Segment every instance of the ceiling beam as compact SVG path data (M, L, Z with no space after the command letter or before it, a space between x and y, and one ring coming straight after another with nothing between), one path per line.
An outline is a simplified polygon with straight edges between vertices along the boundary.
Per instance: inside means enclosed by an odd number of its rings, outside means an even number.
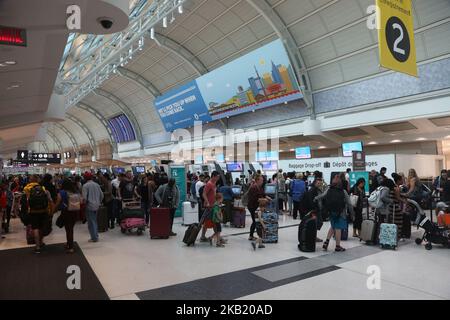
M200 76L209 72L205 65L201 62L199 58L181 44L168 37L162 34L159 33L155 34L155 39L158 45L166 49L172 53L176 55L192 67L199 76Z
M118 151L117 143L116 142L113 138L113 134L108 122L108 121L101 113L91 106L85 103L80 103L76 104L75 106L89 113L95 117L103 126L107 132L108 134L108 139L113 149L113 153L117 153Z
M60 140L54 133L49 131L50 130L47 130L47 134L54 142L57 146L61 154L62 152L63 154L63 149L64 151L62 144Z
M92 132L83 122L82 120L72 115L67 113L65 118L73 122L81 128L88 138L92 151L93 149L94 156L97 156L97 146L96 141Z
M74 136L63 124L55 122L54 125L57 127L67 135L72 144L73 150L76 152L80 151L79 150L79 146Z
M99 95L102 96L107 99L113 103L127 116L135 130L137 140L140 142L142 148L143 144L143 139L141 130L138 122L134 114L129 107L116 96L113 94L102 89L96 89L94 92Z
M155 98L161 95L160 91L150 82L142 76L130 70L123 67L118 67L117 70L120 75L132 81L143 88L146 92Z

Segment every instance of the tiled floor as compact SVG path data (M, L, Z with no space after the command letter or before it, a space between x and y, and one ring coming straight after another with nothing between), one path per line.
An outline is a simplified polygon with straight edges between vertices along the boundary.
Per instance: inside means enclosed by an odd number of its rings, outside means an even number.
M344 253L333 253L334 243L330 244L330 251L326 253L321 250L311 253L299 252L297 248L297 222L284 215L280 223L279 238L279 244L267 245L266 249L253 251L246 234L240 234L249 230L249 216L246 229L222 228L229 244L224 248L211 247L207 243L188 248L181 242L185 228L177 220L173 230L179 235L168 240L150 240L148 233L142 236L121 234L117 228L101 235L100 242L94 244L88 243L87 225L77 225L75 237L87 259L111 299L128 300L148 297L169 298L177 290L183 288L186 299L205 288L214 285L216 298L227 297L247 299L450 299L450 251L437 246L430 252L410 241L405 243L396 251L383 251L375 247L366 246L352 237L343 245L350 250ZM4 240L0 240L0 250L22 247L26 247L24 229L16 219L11 233ZM372 265L379 265L381 273L381 290L369 290L366 284L368 277L367 268ZM47 243L65 243L65 231L56 227L53 232L46 240ZM243 278L254 277L253 288L233 289L234 281L239 281L245 282ZM329 225L325 224L319 236L323 238Z

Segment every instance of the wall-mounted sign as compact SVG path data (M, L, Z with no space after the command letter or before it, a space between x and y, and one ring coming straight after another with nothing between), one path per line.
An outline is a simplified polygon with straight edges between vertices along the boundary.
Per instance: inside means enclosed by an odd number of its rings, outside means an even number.
M358 172L362 172L366 171L366 157L365 152L357 151L353 151L353 171Z
M295 73L283 44L282 40L276 40L182 86L172 90L155 99L155 106L167 131L173 131L177 129L193 126L195 121L207 122L241 114L285 103L303 98L298 83Z
M4 26L0 26L0 45L6 45L23 46L27 46L27 41L26 30L17 28Z
M65 152L63 153L64 159L71 159L72 157L72 156L71 152Z

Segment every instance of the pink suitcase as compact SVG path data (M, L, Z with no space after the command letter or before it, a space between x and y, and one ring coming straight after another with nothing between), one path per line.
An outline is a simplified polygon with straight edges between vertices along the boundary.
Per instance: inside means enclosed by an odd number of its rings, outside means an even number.
M128 231L132 231L133 229L137 229L137 234L140 235L145 231L146 225L145 219L139 218L126 218L120 222L120 225L122 233L126 233Z

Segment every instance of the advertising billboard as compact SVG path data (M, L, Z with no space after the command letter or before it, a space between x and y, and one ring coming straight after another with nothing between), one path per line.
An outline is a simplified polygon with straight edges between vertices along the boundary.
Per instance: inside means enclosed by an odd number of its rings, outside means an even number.
M295 73L283 44L281 40L276 40L225 65L187 84L172 90L155 100L155 106L167 131L173 131L177 129L193 126L195 121L207 122L241 114L285 103L303 98L298 83Z

